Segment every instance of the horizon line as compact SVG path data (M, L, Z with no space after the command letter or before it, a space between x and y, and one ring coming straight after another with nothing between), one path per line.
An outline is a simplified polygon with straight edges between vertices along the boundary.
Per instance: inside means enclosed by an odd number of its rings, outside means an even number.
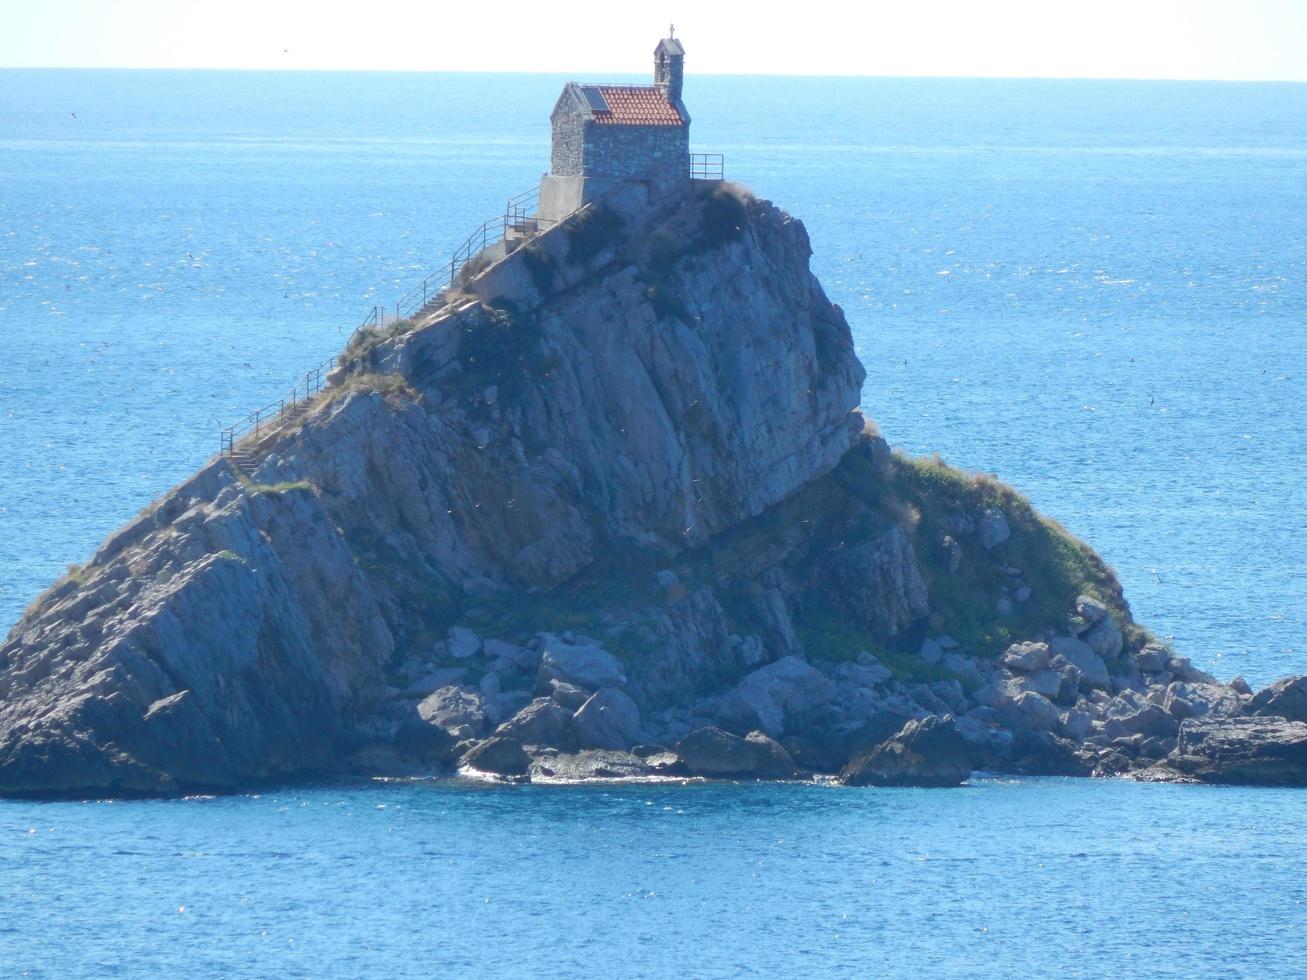
M1169 82L1237 84L1277 84L1294 85L1307 84L1307 78L1159 76L1063 75L986 75L868 74L777 72L707 72L695 72L693 77L736 78L793 78L968 81L1133 82ZM486 75L580 77L560 71L518 71L497 69L311 68L238 67L220 66L187 67L164 65L0 65L0 71L228 72L296 74L373 74ZM587 75L598 75L645 77L648 72L615 71L599 69Z

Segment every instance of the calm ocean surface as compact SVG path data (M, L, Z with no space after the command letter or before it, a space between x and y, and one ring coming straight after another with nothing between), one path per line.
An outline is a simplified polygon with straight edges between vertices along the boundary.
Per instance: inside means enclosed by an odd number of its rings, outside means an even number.
M1035 780L943 792L860 792L794 787L531 788L327 787L220 800L102 804L0 804L0 972L376 975L667 974L1304 974L1306 794ZM1099 549L1120 574L1138 618L1209 670L1259 683L1307 669L1307 435L1307 85L1180 83L689 78L694 149L725 152L729 174L803 218L813 239L815 271L848 316L869 374L862 403L895 445L998 474ZM287 390L298 374L332 354L373 303L391 303L548 165L548 116L562 76L0 71L0 633L69 564L216 450L219 428Z

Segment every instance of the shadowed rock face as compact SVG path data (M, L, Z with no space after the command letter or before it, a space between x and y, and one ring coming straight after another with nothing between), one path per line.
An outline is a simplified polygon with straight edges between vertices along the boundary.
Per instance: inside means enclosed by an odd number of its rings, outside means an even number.
M341 733L382 705L397 642L410 649L451 604L508 588L550 588L591 566L617 540L670 556L760 512L831 469L852 446L864 424L856 412L863 375L846 324L808 269L809 246L803 225L762 201L739 206L739 230L706 228L704 203L693 197L653 210L638 185L611 201L608 235L593 250L576 227L561 227L491 270L474 288L497 293L379 343L359 357L296 428L264 440L252 488L218 459L106 543L75 579L64 580L26 613L0 649L0 793L148 793L213 788L327 768Z
M1300 756L1301 684L1285 683L1259 695L1217 683L1134 625L1115 577L1093 552L1041 517L1011 489L929 461L895 457L857 410L864 375L844 319L811 274L803 225L766 202L711 185L656 203L630 184L489 267L438 315L363 336L306 414L249 448L258 465L246 476L217 459L109 539L84 567L40 597L0 647L0 794L151 794L233 789L263 780L339 771L393 775L461 768L519 778L575 779L681 775L772 779L818 769L862 784L958 784L972 764L1007 771L1142 773L1143 778L1286 782L1303 779Z

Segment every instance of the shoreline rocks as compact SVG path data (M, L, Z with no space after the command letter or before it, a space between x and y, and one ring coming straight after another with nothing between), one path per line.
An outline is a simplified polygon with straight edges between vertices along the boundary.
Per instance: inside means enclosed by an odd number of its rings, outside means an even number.
M89 561L35 602L0 646L0 795L129 795L232 791L269 781L328 775L482 772L517 781L630 778L839 779L850 785L960 785L974 766L998 772L1127 775L1137 778L1288 785L1301 780L1307 680L1290 678L1254 695L1242 684L1221 685L1135 625L1117 579L1098 556L996 481L894 453L858 409L865 375L842 310L830 303L810 269L811 246L801 222L739 189L699 187L664 198L633 182L494 263L443 311L358 337L324 391L293 422L246 444L249 473L217 458L109 539Z

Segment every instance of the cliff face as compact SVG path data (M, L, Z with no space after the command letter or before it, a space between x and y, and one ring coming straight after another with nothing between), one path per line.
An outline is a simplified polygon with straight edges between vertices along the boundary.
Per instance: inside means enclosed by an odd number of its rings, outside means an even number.
M835 771L915 717L957 715L958 734L940 724L912 729L921 746L954 736L978 764L1055 771L1143 769L1183 747L1225 744L1178 731L1185 718L1225 717L1249 710L1245 694L1218 686L1136 628L1109 569L1008 489L931 462L896 459L857 410L863 377L846 322L808 269L809 243L801 223L740 191L708 184L675 201L651 202L632 184L478 273L434 316L361 336L308 413L246 448L256 462L246 474L219 458L107 541L87 565L43 595L0 646L0 793L151 793L233 788L261 779L322 772L415 772L459 765L544 778L662 773L790 775L799 770Z

